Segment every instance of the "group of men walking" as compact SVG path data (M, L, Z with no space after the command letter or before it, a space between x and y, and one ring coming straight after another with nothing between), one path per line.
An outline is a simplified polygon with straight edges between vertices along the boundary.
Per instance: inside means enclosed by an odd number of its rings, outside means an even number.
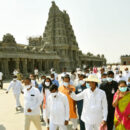
M127 67L121 76L121 69L116 67L114 71L112 68L108 68L102 67L99 71L95 66L92 71L92 69L86 68L82 71L79 67L76 71L72 71L71 73L67 72L65 67L61 74L57 74L53 68L49 76L45 75L45 74L41 76L41 81L39 81L38 75L38 71L34 71L35 74L30 74L30 77L24 78L24 80L22 81L17 80L17 76L15 75L8 88L6 92L7 94L12 87L14 95L16 102L16 110L18 111L21 105L19 98L21 93L25 94L24 95L24 107L25 121L25 125L24 129L29 130L30 124L32 121L38 130L42 129L40 121L40 115L42 115L41 121L45 122L47 130L57 130L58 127L61 130L67 130L67 125L71 122L73 130L78 130L78 122L81 130L99 130L99 129L103 130L107 129L109 130L113 130L114 122L114 118L115 108L113 105L113 98L116 92L119 91L119 87L118 83L122 80L122 76L126 85L127 89L123 93L129 92L130 88L130 73ZM128 123L130 123L130 110L127 118ZM126 130L130 130L130 124L129 126ZM37 76L38 80L35 80ZM128 100L128 105L130 102ZM24 90L23 88L24 85Z

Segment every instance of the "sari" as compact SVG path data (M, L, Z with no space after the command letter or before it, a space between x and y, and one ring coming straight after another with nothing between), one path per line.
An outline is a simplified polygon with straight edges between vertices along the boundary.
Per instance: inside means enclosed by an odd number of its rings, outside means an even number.
M124 97L119 97L119 99L117 107L115 109L114 121L115 129L118 130L130 130L130 91L128 91L125 95ZM116 99L117 95L117 93L115 93L114 97L114 101Z

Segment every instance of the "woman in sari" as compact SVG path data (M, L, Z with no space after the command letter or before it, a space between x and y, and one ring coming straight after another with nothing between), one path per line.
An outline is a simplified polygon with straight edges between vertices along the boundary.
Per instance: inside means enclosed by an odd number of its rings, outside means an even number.
M126 81L120 81L119 84L119 91L118 89L114 96L113 103L113 107L115 107L114 123L116 130L130 130L130 91L128 91L128 87L127 86Z

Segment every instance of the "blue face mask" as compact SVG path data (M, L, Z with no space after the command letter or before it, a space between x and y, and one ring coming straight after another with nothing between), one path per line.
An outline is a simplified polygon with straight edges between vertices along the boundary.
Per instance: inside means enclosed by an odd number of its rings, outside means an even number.
M112 82L113 80L113 78L108 77L107 80L108 82Z
M127 91L127 87L121 87L118 89L122 92L126 92Z
M90 87L89 83L86 83L86 87L89 88L90 88Z
M102 82L106 82L107 80L107 78L102 78Z

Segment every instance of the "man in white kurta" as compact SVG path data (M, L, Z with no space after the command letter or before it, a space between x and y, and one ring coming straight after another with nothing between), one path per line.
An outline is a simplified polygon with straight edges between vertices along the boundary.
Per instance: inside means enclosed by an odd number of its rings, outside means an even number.
M51 93L49 97L48 96L47 112L47 118L49 119L50 125L50 130L57 130L58 127L59 129L60 130L67 130L66 124L67 126L69 119L69 105L68 100L66 96L67 95L61 94L63 93L58 92L58 87L56 85L52 85L50 88Z
M30 124L32 121L37 129L38 130L42 130L40 122L40 106L42 102L43 97L42 96L38 89L34 87L31 86L31 79L27 78L25 80L24 98L24 109L25 119L25 123L24 130L30 130Z
M16 110L18 110L18 107L21 107L20 98L20 93L23 92L23 88L22 84L18 79L17 81L17 76L14 76L12 81L11 81L7 90L6 93L8 93L11 88L12 88L14 96L16 100Z
M76 101L84 99L83 100L83 109L81 117L81 120L85 122L85 124L86 130L99 130L99 129L101 122L106 122L107 118L107 112L108 114L107 106L107 102L105 92L104 92L98 88L96 87L94 91L91 90L91 85L90 88L86 89L82 92L76 95L73 91L71 94L72 99L76 100ZM88 79L90 79L85 81L90 82L94 83L92 82L98 83L98 79L94 78L96 77L95 75L91 76L91 74ZM93 77L93 80L92 78Z

